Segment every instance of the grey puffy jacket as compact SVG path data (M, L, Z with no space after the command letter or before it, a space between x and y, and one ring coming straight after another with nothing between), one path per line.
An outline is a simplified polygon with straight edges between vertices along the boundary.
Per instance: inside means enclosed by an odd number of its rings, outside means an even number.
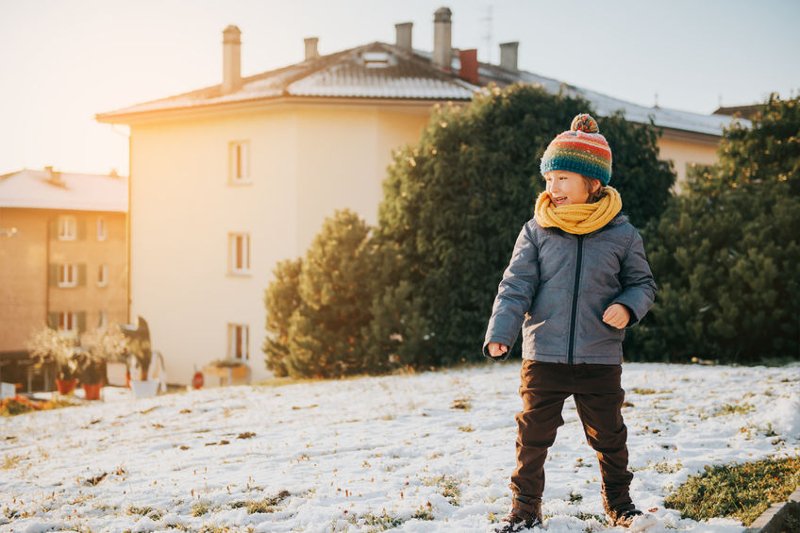
M652 306L657 288L645 255L642 238L625 215L620 214L598 231L580 236L568 233L556 228L542 228L533 218L523 227L517 239L510 262L500 283L485 337L483 352L488 358L488 343L497 342L510 347L502 359L506 359L522 327L523 333L522 358L545 362L568 363L616 364L622 363L622 342L626 332L603 323L602 317L606 308L613 303L623 304L632 313L628 328L639 322Z

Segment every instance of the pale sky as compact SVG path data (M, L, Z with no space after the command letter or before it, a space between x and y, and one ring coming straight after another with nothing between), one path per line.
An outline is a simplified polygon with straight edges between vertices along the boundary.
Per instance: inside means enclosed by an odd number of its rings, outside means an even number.
M222 29L233 23L242 30L242 73L247 76L303 60L303 37L318 36L320 53L327 54L376 40L394 43L394 23L414 22L413 43L417 49L432 50L434 10L445 5L453 11L453 47L478 48L480 61L499 62L498 43L519 40L519 68L637 103L653 106L657 92L659 106L709 114L718 107L756 103L774 91L788 98L800 90L800 30L800 2L793 0L609 0L602 2L587 0L435 0L0 0L0 173L52 165L65 172L107 172L114 168L128 174L127 128L96 123L95 114L221 82Z

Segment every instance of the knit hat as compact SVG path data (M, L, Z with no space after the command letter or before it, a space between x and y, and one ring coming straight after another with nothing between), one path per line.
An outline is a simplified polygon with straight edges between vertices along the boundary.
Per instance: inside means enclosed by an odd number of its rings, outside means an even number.
M599 128L595 119L590 114L579 114L572 121L570 129L556 136L549 144L541 160L540 169L543 176L547 171L564 170L578 173L588 178L598 179L604 186L609 184L612 171L612 153L607 141L604 136L599 133Z

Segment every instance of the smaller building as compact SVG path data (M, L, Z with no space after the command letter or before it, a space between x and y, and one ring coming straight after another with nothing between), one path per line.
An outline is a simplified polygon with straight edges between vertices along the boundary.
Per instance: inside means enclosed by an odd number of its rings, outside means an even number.
M33 332L46 324L55 329L79 334L114 323L128 323L127 211L128 199L128 178L114 174L104 175L61 173L48 166L45 170L23 170L0 176L0 381L22 383L24 389L51 389L42 376L32 376L29 369L32 364L25 345Z

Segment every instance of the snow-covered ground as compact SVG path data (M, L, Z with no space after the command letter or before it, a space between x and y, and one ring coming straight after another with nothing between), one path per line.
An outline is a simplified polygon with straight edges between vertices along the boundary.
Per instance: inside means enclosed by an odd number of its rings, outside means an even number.
M174 528L190 531L376 531L393 527L406 532L453 531L488 531L510 506L508 478L514 467L515 413L519 410L517 362L432 373L307 383L278 387L236 387L177 393L146 400L132 400L125 389L106 389L106 402L0 419L0 531L160 531ZM623 375L627 403L623 411L628 426L634 501L653 515L651 531L741 531L741 525L725 518L699 524L663 507L665 494L705 465L800 454L800 367L752 368L646 364L625 364ZM585 441L572 400L567 400L562 427L546 463L545 528L548 532L605 530L596 457Z

